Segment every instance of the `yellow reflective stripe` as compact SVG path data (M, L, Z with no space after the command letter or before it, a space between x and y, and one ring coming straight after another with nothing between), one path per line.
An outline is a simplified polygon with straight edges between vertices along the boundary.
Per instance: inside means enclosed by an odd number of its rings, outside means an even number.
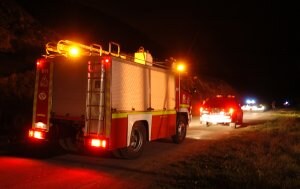
M128 115L128 113L113 113L112 115L112 119L122 118L126 118Z
M161 111L149 112L153 114L151 115L161 115L172 114L176 114L176 110L168 110L164 111Z
M159 111L143 112L135 112L119 113L112 113L112 119L122 118L126 118L129 116L127 115L138 114L145 114L160 115L167 115L176 114L176 110L167 110L165 111Z
M184 108L188 108L191 107L187 104L180 104L180 107Z

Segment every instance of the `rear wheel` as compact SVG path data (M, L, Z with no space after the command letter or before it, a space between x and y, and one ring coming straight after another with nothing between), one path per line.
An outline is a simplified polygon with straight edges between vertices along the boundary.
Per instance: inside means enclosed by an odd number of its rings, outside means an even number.
M146 130L144 126L145 125L139 124L138 125L134 125L132 129L130 139L130 143L128 147L120 149L120 156L126 159L132 159L137 158L142 155L142 153L144 149L146 141Z
M208 127L209 125L209 123L205 121L200 121L200 125Z
M236 123L235 122L231 122L230 124L229 122L229 126L233 128L236 128Z
M49 132L49 137L50 141L54 142L54 144L58 144L63 150L71 152L81 152L83 149L83 134L82 127L80 126L72 126L71 124L67 125L61 124L54 124Z
M186 136L187 126L187 120L185 116L181 115L179 115L176 127L176 134L172 136L172 138L173 142L178 144L183 142Z

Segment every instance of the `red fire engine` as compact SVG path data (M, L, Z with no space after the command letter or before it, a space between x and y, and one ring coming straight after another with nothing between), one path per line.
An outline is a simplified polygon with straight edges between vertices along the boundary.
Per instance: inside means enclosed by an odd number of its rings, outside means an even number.
M89 148L97 148L111 151L123 158L138 158L142 153L146 142L164 138L171 137L175 143L180 143L185 140L190 114L190 105L189 101L190 97L187 93L180 90L180 75L175 69L176 61L170 66L154 62L150 53L141 49L132 56L120 54L120 45L113 42L109 43L109 50L105 52L99 44L86 45L66 40L62 40L57 43L47 43L46 48L46 54L36 62L36 77L33 108L33 116L32 127L29 132L29 139L36 141L59 141L62 147L68 150L76 151Z

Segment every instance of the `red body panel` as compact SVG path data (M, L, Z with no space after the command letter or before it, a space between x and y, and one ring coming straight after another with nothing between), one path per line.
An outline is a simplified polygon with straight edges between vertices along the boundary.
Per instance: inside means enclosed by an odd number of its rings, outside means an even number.
M156 115L152 117L152 121L151 136L151 140L160 139L158 138L163 138L174 135L176 130L175 128L176 126L176 114L173 114L169 115Z
M118 148L125 147L127 144L127 139L128 123L128 119L126 118L113 118L111 124L111 128L110 143L110 148L115 149L113 148Z
M43 123L48 125L49 123L49 100L50 93L49 95L50 83L50 72L51 74L50 62L43 61L41 66L40 64L37 71L38 78L37 85L36 98L35 96L36 103L35 108L36 108L33 116L34 116L33 124L39 122L43 122Z
M151 136L150 140L154 140L162 138L170 137L176 133L176 114L170 114L166 115L153 115L152 118L152 125L149 125L149 129L151 129ZM113 120L112 118L111 130L111 134L109 138L110 142L110 148L112 149L119 148L127 147L128 122L128 118L114 118Z

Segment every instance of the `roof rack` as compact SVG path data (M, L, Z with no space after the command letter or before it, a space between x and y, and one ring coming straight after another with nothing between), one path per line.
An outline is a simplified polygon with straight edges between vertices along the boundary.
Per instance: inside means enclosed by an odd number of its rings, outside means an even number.
M52 57L59 56L66 56L66 57L70 56L70 50L75 47L79 49L81 54L84 56L102 56L102 54L109 54L117 57L121 57L120 52L120 45L117 43L113 42L109 42L109 51L107 51L103 50L101 45L97 44L86 45L72 41L68 40L61 40L56 43L54 42L50 42L46 44L46 56ZM116 53L112 51L113 48L116 49Z

